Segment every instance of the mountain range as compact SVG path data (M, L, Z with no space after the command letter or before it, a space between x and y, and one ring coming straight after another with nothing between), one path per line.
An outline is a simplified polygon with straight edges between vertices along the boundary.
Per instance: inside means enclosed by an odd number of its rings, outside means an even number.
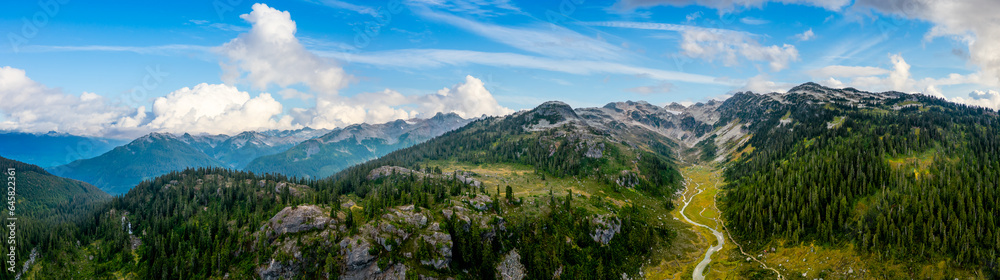
M413 120L346 127L294 145L289 150L250 161L245 169L274 168L266 174L234 170L204 149L254 143L252 134L223 145L233 137L206 138L152 134L109 152L102 162L148 163L165 150L202 161L204 168L169 171L133 185L131 191L78 214L84 219L62 222L61 233L40 239L42 258L29 270L28 279L104 278L122 275L126 278L351 279L655 279L687 277L754 279L795 278L1000 278L998 217L1000 212L1000 117L994 110L957 104L927 95L828 88L808 82L783 93L740 92L727 99L694 104L657 106L643 102L614 102L598 108L574 108L557 100L509 115L465 120L445 113L421 122Z
M125 144L127 141L119 139L79 136L53 132L45 133L28 133L0 131L0 154L10 159L31 163L44 167L52 167L65 164L77 160L95 157L109 151L115 147Z
M440 113L428 119L399 120L381 124L359 124L336 129L324 135L304 141L282 152L256 158L243 170L259 173L277 173L300 178L322 178L327 177L347 167L380 157L390 152L417 144L463 126L472 121L472 119L464 119L453 113L445 114Z
M54 174L91 183L111 194L122 194L138 183L172 171L198 167L221 167L238 170L246 170L258 173L276 173L303 178L320 178L328 176L348 166L376 158L389 152L421 142L467 124L470 120L464 119L453 113L437 115L428 119L399 120L382 124L360 124L332 130L306 128L297 130L246 131L233 136L223 135L193 135L185 133L180 136L167 133L151 133L93 158L83 159L47 169Z

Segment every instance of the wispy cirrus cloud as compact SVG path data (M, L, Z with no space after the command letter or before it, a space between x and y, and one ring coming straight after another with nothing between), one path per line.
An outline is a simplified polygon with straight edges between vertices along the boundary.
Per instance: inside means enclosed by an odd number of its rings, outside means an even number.
M407 0L407 3L413 5L421 5L437 9L446 10L458 14L473 15L477 16L492 17L515 13L519 14L523 13L520 8L515 5L509 0Z
M744 17L740 19L741 23L752 25L761 25L770 23L770 21L762 19L750 17Z
M22 51L27 52L63 52L86 51L123 52L130 52L140 54L165 55L174 55L182 53L196 52L207 53L215 46L207 46L180 44L171 44L169 45L147 46L121 46L99 45L69 46L34 45L25 47Z
M320 5L327 6L333 8L346 10L355 12L359 14L368 15L378 17L377 10L374 8L370 7L337 0L304 0L307 2Z
M456 65L474 64L505 67L519 67L581 75L602 74L618 74L643 76L658 80L675 81L705 84L733 85L732 83L710 76L643 67L633 66L615 62L550 58L511 53L498 53L461 50L433 49L406 49L398 50L351 54L336 52L316 52L320 55L333 58L349 56L352 63L358 63L384 67L403 68L433 68Z
M851 4L851 0L741 0L737 1L731 0L622 0L616 3L614 7L624 10L632 10L640 8L645 8L657 6L674 6L679 7L693 5L697 5L709 7L717 10L721 13L726 13L741 9L758 8L763 7L766 3L771 2L790 4L799 4L820 7L829 10L837 11Z
M415 5L412 9L416 14L424 18L448 24L493 41L521 50L551 57L602 60L620 60L628 57L627 51L619 46L600 40L583 35L567 28L549 23L541 23L536 27L509 27L477 21L434 10L425 6Z

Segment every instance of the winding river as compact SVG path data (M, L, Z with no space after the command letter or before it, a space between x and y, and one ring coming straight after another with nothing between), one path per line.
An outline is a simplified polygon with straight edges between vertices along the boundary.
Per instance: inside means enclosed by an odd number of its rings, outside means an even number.
M717 245L709 247L706 251L703 260L695 267L692 277L696 280L702 280L705 278L703 274L706 267L711 261L711 255L719 250L723 247L725 240L723 234L713 228L693 221L684 214L684 211L693 199L696 196L704 190L699 189L697 193L684 200L684 205L680 212L682 216L688 223L709 229L717 239Z

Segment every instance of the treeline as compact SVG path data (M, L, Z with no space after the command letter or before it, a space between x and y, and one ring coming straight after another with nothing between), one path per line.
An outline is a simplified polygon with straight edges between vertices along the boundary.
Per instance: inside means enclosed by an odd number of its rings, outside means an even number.
M252 278L259 259L269 259L273 250L267 250L267 239L249 235L284 206L308 202L316 197L309 194L294 197L289 189L290 182L279 189L277 183L290 181L279 175L258 176L254 174L218 168L199 168L169 173L152 180L142 182L125 195L115 197L88 215L89 220L81 223L77 232L66 232L62 235L50 235L45 252L54 252L47 257L57 269L40 270L37 276L43 279L70 279L78 271L71 268L78 263L89 243L93 267L90 276L101 278L117 273L131 273L142 279L201 279L224 276Z
M853 242L859 249L899 258L925 258L946 257L961 265L979 267L996 274L1000 244L996 218L1000 213L1000 152L1000 120L994 111L950 103L937 98L905 96L876 109L837 105L828 107L803 103L771 104L755 112L741 112L742 117L762 117L765 124L750 129L755 136L747 143L756 149L749 156L733 163L726 169L727 191L722 201L724 215L734 234L754 246L762 246L777 237L795 242L813 240L828 243ZM889 106L915 100L923 105L893 110ZM776 121L788 111L795 124L778 126ZM840 127L827 127L835 116L846 118Z
M517 250L525 270L525 279L551 279L558 275L563 279L620 279L623 272L634 277L653 251L669 243L676 234L667 228L647 223L649 213L635 205L616 209L617 214L605 217L605 225L599 225L595 220L596 215L579 203L590 203L602 208L609 204L597 198L589 199L574 198L572 192L562 197L551 194L538 200L538 214L524 215L527 206L500 194L500 189L478 188L456 181L453 176L423 177L403 173L378 179L370 182L372 190L364 202L364 214L356 221L379 219L385 209L396 206L412 204L434 210L430 213L441 213L437 210L450 207L454 196L468 194L473 197L480 195L490 196L494 204L479 214L486 219L486 227L479 227L481 221L473 216L467 221L458 218L457 214L445 219L441 229L448 231L452 241L452 264L445 272L450 275L466 275L475 279L496 279L496 265L512 250ZM621 227L607 245L596 242L591 235L598 227L608 228L612 223ZM379 252L385 257L398 259L399 249L392 252ZM421 245L417 245L417 257L421 255Z
M439 160L453 160L469 164L510 163L532 166L538 172L556 177L565 177L569 176L588 177L610 184L626 180L634 182L631 186L655 196L672 193L678 188L681 177L673 162L672 154L667 146L672 143L661 138L649 138L642 142L645 146L626 149L624 145L603 139L606 133L588 128L581 128L570 125L538 132L526 132L524 127L538 120L527 118L530 112L508 118L489 117L475 121L464 127L417 145L396 151L377 159L351 167L331 177L335 183L335 190L346 194L359 189L370 171L375 168L388 165L418 169L421 162ZM600 158L586 157L585 153L593 146L602 151ZM622 174L622 170L638 170L639 174Z

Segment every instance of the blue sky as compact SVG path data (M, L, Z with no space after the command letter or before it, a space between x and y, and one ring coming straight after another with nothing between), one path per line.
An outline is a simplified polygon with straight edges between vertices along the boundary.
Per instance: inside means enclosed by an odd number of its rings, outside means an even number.
M437 112L456 112L466 117L505 114L551 100L562 100L576 107L597 106L616 101L643 100L660 105L720 99L738 91L779 92L810 80L832 87L855 87L863 90L921 92L960 102L995 108L999 107L1000 29L997 24L1000 5L986 0L947 1L753 0L655 0L592 1L420 0L360 1L340 0L274 1L263 2L231 0L154 3L48 0L6 3L0 21L5 40L0 46L0 109L0 130L43 132L52 130L74 134L131 137L153 131L233 134L243 130L337 127L362 122L383 122L401 118L428 117Z

